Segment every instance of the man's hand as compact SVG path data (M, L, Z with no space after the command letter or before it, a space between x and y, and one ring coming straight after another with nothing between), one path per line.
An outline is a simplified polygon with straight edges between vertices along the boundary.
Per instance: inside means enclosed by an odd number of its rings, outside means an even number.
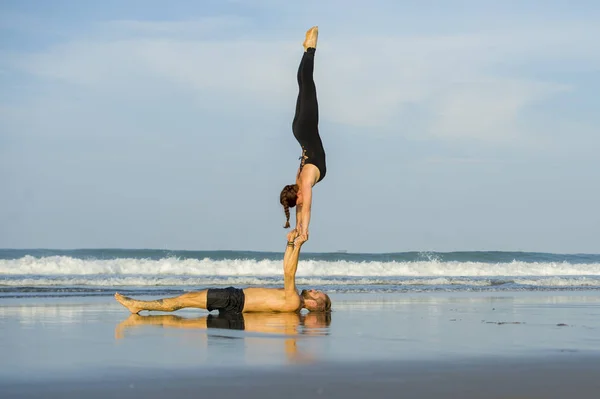
M296 229L292 229L287 235L287 241L290 242L294 241L298 235L298 233Z

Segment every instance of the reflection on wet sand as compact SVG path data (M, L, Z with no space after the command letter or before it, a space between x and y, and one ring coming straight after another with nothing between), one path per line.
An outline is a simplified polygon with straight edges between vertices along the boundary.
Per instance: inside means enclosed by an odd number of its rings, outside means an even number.
M118 324L115 329L115 339L122 339L126 337L127 330L148 326L155 326L165 328L208 330L214 329L243 331L245 333L252 333L265 334L262 340L260 335L246 335L240 336L247 344L256 346L260 344L281 345L281 339L263 339L273 335L284 337L284 348L288 361L295 363L306 363L314 360L312 356L298 349L297 340L298 336L319 336L328 335L331 318L331 313L310 313L306 314L286 313L246 313L244 314L211 314L197 318L188 318L175 315L146 315L132 314L126 319Z

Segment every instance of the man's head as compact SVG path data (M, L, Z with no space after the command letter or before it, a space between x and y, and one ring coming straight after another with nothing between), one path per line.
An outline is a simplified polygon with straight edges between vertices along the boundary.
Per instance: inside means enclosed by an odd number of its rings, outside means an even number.
M301 296L304 302L304 308L312 312L329 312L331 309L331 301L328 295L321 291L311 289L309 290L301 290Z

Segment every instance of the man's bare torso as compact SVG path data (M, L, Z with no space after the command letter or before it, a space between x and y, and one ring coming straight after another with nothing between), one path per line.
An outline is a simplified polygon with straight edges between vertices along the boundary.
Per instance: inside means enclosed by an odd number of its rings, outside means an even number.
M300 310L302 306L302 302L300 296L296 293L286 293L285 289L269 288L247 288L243 290L245 297L243 312L296 312Z

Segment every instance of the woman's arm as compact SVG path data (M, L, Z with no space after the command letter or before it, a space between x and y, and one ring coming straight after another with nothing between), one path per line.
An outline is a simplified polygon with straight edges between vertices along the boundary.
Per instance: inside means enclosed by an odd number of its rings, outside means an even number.
M310 221L311 216L312 194L312 184L305 184L301 187L302 193L302 203L300 211L300 221L299 228L298 232L304 241L308 240L308 229Z
M301 206L297 204L296 209L296 223L295 228L288 232L287 237L288 242L293 241L297 237L299 230L300 232L301 220Z
M296 205L296 225L295 230L300 231L300 227L302 224L302 205Z
M300 231L300 227L302 223L302 205L300 204L296 204L296 224L294 230L295 231L299 232ZM299 168L296 177L296 185L299 187L303 186L302 185L302 180L301 178L302 170L303 169ZM290 241L289 237L287 241Z

